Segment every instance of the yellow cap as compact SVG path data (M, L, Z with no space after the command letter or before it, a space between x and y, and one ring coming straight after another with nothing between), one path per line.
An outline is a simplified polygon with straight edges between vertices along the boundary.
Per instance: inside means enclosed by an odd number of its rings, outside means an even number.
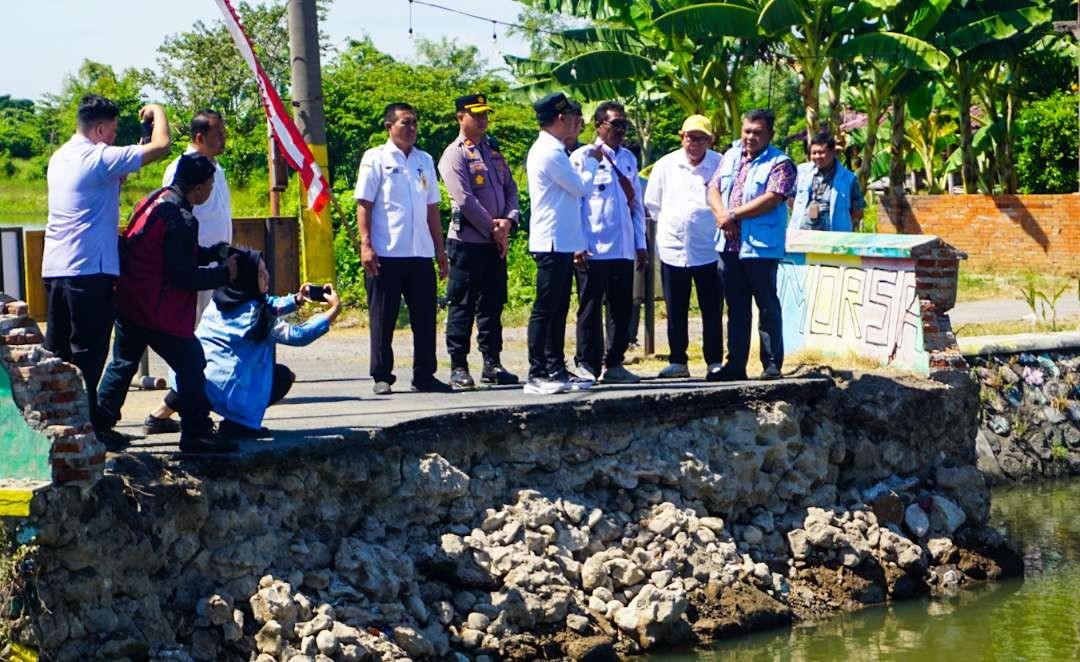
M682 134L692 131L696 131L701 132L713 137L713 132L710 120L706 116L694 114L688 117L684 122L681 129Z

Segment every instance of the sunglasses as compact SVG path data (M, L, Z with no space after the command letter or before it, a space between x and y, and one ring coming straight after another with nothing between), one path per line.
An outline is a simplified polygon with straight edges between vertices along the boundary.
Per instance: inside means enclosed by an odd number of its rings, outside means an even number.
M624 131L628 129L630 125L629 121L625 119L615 119L613 120L606 120L601 124L605 124L616 130L622 130Z

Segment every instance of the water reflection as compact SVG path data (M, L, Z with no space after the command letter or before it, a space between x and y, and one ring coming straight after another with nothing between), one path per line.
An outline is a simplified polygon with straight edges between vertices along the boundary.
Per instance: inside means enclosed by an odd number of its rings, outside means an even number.
M1025 580L1011 580L963 592L952 598L912 601L850 614L817 624L767 632L725 641L708 650L673 652L649 656L651 662L750 660L755 661L811 662L841 660L860 662L907 660L954 662L973 660L1080 660L1080 480L996 491L992 511L993 522L1023 554L1030 568Z

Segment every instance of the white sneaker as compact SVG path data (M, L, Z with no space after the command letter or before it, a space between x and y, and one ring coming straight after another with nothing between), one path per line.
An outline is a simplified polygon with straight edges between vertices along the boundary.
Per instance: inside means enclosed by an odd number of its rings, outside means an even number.
M563 381L568 385L570 391L581 391L590 389L594 385L596 380L589 371L579 368L577 374L571 372L564 368L556 374L552 375L552 379Z
M641 381L640 377L632 373L620 364L616 366L608 367L604 372L600 380L602 383L621 384L635 384Z
M530 377L527 381L523 388L524 393L544 395L552 395L565 392L571 390L569 383L556 379L544 377Z
M687 364L679 364L671 363L660 371L658 375L659 378L671 379L678 378L690 378L690 373Z

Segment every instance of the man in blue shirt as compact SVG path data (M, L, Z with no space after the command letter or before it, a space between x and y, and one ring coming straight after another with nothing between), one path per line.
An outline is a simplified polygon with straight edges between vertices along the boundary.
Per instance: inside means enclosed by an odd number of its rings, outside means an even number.
M795 194L791 207L792 215L791 226L803 230L851 232L859 227L866 204L856 176L836 160L836 142L829 132L820 132L810 140L810 162L798 165Z
M756 302L759 318L760 357L763 369L762 379L779 379L783 358L783 346L781 308L777 294L776 279L779 260L784 255L787 218L786 200L793 192L796 174L795 166L789 157L770 143L773 136L774 115L771 111L759 109L748 112L743 119L741 137L724 155L708 192L708 199L715 216L718 229L716 249L720 254L721 281L728 310L728 357L716 378L723 381L745 379L750 344L751 298Z
M45 347L62 359L75 364L83 374L92 418L96 413L96 393L107 355L113 323L113 287L119 272L118 240L120 207L120 186L124 177L168 155L171 143L167 120L161 105L148 105L139 112L143 121L153 121L152 135L146 144L123 147L112 146L117 134L119 108L111 101L96 94L86 94L78 106L76 133L51 156L47 171L48 193L48 218L45 231L42 271L48 305Z

